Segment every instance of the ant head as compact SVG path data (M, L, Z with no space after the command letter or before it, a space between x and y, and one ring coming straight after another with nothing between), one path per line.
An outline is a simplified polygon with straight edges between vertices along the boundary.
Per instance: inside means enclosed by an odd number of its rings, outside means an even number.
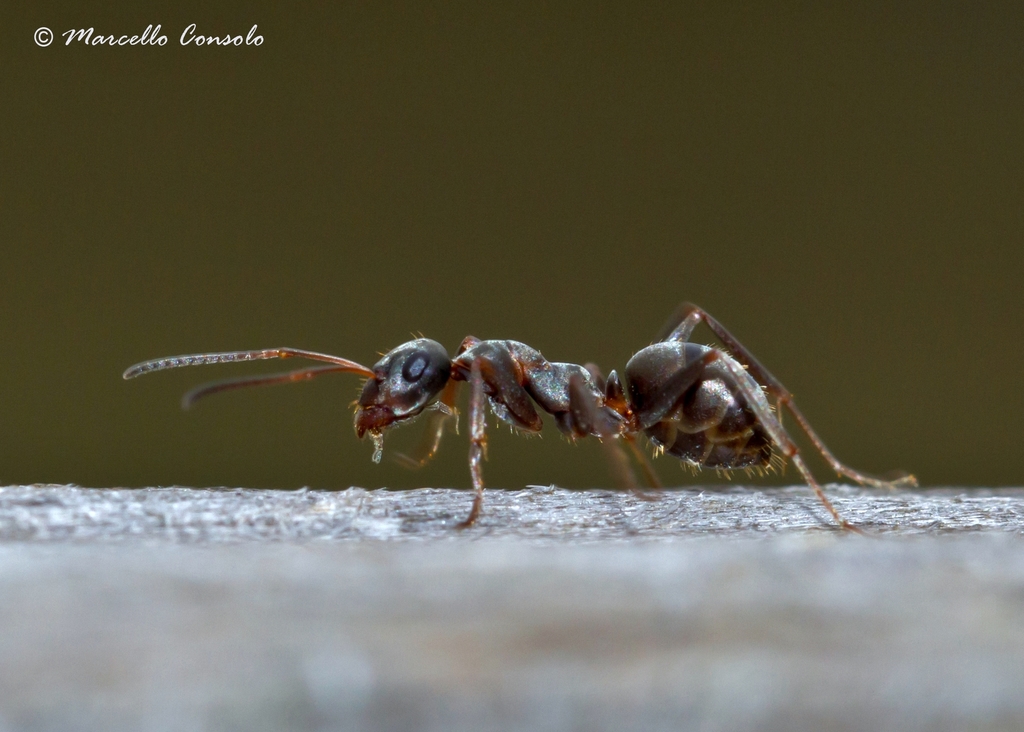
M399 346L386 354L372 367L373 377L367 380L357 404L354 427L360 439L368 432L378 443L384 429L395 423L416 416L435 400L448 382L451 372L451 361L444 347L435 341L427 339L417 339Z

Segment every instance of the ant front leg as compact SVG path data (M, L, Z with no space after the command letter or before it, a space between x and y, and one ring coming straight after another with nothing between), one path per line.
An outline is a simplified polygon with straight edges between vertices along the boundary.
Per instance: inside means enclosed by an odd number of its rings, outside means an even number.
M451 421L454 425L454 431L458 434L459 413L455 405L458 382L450 379L437 402L426 408L431 410L419 442L411 456L399 453L393 455L394 460L407 468L416 469L423 467L433 459L439 449L445 428Z
M917 486L917 479L912 475L904 473L893 480L888 481L867 475L840 462L827 447L795 404L792 394L720 323L701 308L691 303L683 303L677 310L663 331L669 332L658 340L688 342L694 330L702 321L726 347L737 361L745 365L749 374L772 394L780 407L784 404L816 449L838 475L847 477L862 485L892 488L900 486ZM777 420L782 420L780 410Z
M452 379L469 382L471 390L469 405L470 439L470 468L475 495L472 510L467 519L459 524L459 529L471 526L477 519L481 511L483 499L482 461L486 456L486 425L485 410L489 402L491 408L500 419L517 429L529 432L540 432L543 423L533 404L532 399L520 381L523 365L516 360L507 341L482 341L467 337L452 364Z
M480 361L473 360L470 370L470 386L471 390L469 404L470 442L469 462L472 481L475 492L472 508L468 517L456 526L460 529L468 528L476 522L482 510L483 498L482 460L486 457L486 422L484 384Z

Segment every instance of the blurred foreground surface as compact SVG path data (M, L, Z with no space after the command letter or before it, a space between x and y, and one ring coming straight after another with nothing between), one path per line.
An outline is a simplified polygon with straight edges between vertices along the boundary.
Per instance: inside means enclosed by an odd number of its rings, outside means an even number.
M165 489L126 491L35 486L0 488L0 730L320 730L343 729L501 730L796 730L1007 730L1024 728L1024 490L884 492L829 488L842 514L879 537L870 539L831 530L826 514L807 489L666 492L649 503L628 494L544 489L488 493L481 524L463 533L451 528L469 509L470 493L449 490L309 492Z

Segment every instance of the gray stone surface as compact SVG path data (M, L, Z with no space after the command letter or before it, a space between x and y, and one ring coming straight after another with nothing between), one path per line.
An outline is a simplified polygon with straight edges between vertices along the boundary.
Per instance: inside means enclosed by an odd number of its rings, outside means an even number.
M0 488L0 730L328 730L333 729L510 730L795 730L1014 730L1024 726L1024 490L881 492L829 487L840 511L876 538L835 531L807 489L666 492L654 502L627 494L533 489L517 492L488 491L485 519L469 532L451 528L469 509L469 493L449 490L311 492L81 489L62 485Z
M453 527L468 514L472 499L471 491L446 489L400 491L351 489L344 491L283 491L240 489L201 490L188 488L100 489L42 485L0 488L0 541L21 540L40 541L154 539L191 543L215 543L240 541L377 540L469 540L485 536L576 543L640 538L657 539L714 534L741 535L834 531L835 525L817 498L804 486L769 490L739 486L722 489L668 490L644 500L626 491L575 491L536 486L520 491L487 490L483 517L467 532L452 532ZM977 490L881 491L839 486L825 486L841 515L871 533L905 535L971 531L1024 532L1024 490L982 491Z

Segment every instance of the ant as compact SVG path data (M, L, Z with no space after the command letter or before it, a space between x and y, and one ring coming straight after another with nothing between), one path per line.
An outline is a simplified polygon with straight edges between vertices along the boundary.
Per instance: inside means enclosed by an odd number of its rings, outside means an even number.
M780 419L784 406L836 474L870 486L917 485L913 475L901 474L891 482L871 477L842 464L829 450L794 403L792 394L724 327L699 306L684 302L665 326L656 342L636 352L627 363L621 379L613 370L606 379L595 365L550 362L538 351L518 341L465 338L452 360L441 343L420 337L387 352L371 369L345 358L292 348L186 355L146 361L128 368L123 375L126 380L149 372L194 365L282 358L302 358L329 364L277 374L239 378L203 384L183 396L184 409L206 396L232 389L308 380L327 373L355 373L367 378L354 408L356 437L369 436L374 444L373 462L381 462L385 430L431 410L423 442L415 458L400 456L411 465L424 465L437 452L446 421L458 418L455 401L458 382L469 382L470 470L475 493L471 511L459 528L471 526L481 514L483 499L482 459L487 455L485 403L499 420L522 432L537 433L544 426L537 408L551 415L560 431L571 439L595 436L604 444L619 482L639 493L622 443L632 451L652 488L660 483L635 439L642 432L659 453L672 455L694 468L709 467L724 471L773 469L791 461L841 528L860 531L841 517L816 480ZM704 322L725 349L689 342L694 329Z

